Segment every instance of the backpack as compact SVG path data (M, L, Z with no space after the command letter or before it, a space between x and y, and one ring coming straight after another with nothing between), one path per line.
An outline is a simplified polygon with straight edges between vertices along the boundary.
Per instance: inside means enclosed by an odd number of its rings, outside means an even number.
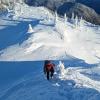
M46 71L49 71L54 69L54 65L51 63L49 63L45 65L46 69Z

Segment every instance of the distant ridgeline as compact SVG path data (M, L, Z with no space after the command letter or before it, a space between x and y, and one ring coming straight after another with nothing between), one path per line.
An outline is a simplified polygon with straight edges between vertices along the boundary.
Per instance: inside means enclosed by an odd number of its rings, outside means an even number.
M100 26L100 0L25 0L25 4L26 3L31 6L44 6L50 9L51 10L55 11L56 9L59 15L64 15L65 12L70 19L72 17L72 13L74 13L75 16L82 17L87 21L92 23L95 24L99 24Z
M75 0L78 2L86 5L92 8L99 14L100 14L100 0Z
M0 10L5 9L5 4L7 7L8 5L10 9L13 8L14 4L17 2L21 3L25 2L27 4L31 6L44 6L53 11L57 11L57 13L61 16L63 16L66 12L66 14L70 19L72 16L74 12L74 17L78 16L79 18L81 17L87 21L92 23L95 24L100 25L100 0L0 0Z

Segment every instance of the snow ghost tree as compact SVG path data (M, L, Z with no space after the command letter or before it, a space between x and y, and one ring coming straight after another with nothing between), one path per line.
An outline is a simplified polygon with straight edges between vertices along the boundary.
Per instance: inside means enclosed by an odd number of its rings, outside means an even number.
M84 23L85 23L83 18L81 16L80 21L80 27L84 27Z
M78 26L78 22L79 20L77 15L75 18L75 25L76 29Z
M64 40L64 36L65 37L64 35L66 34L66 24L60 20L60 18L58 16L57 12L55 12L55 23L54 23L56 30L58 33L61 39ZM65 14L65 16L66 16L66 15ZM67 18L66 17L66 19L67 19Z
M55 26L58 20L58 15L56 10L55 15L54 24Z
M83 32L85 28L85 32L89 31L89 28L87 28L86 24L87 22L81 17L79 22L79 26L78 26L81 32L82 31ZM89 33L90 33L91 32L89 32Z
M64 63L61 61L59 61L59 63L57 67L56 71L59 77L63 77L65 74L65 70Z
M64 15L64 19L66 25L67 19L68 21L66 13Z
M0 4L7 6L9 9L13 9L17 2L18 3L22 4L24 1L25 0L23 0L0 0Z
M73 21L75 18L74 12L73 14L72 12L71 20Z
M32 25L30 24L29 23L28 33L32 33L33 31Z

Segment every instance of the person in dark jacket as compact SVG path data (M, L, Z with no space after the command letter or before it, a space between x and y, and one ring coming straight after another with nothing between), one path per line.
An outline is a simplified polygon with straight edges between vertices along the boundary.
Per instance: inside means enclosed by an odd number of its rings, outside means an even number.
M49 80L51 76L51 79L53 77L55 64L51 63L51 61L50 60L46 60L44 63L44 73L46 74L47 80Z

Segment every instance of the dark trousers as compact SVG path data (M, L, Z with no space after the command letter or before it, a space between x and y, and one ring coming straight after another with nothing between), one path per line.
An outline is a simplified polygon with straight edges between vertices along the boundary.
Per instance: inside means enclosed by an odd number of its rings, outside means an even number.
M47 71L47 80L51 79L49 78L51 77L52 79L54 72L54 70L49 70L51 71Z

